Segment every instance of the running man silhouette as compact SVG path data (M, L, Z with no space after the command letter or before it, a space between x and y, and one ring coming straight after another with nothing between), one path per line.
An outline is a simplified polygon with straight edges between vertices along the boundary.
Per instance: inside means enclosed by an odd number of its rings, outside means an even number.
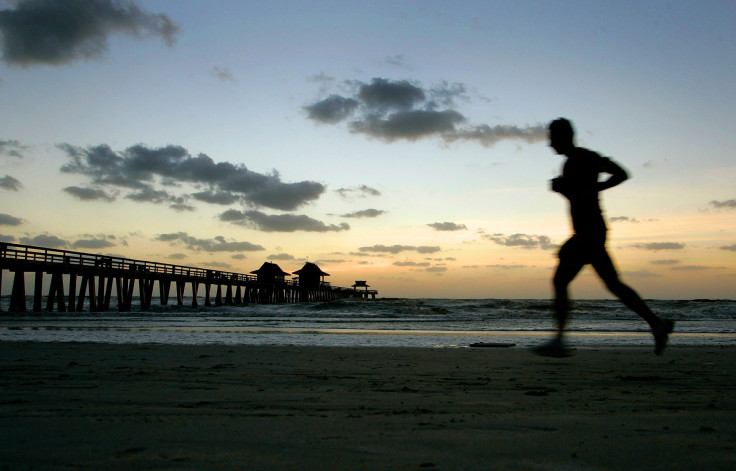
M668 338L674 327L674 321L657 317L634 290L620 281L616 270L606 248L607 229L599 203L599 192L616 186L628 179L626 171L613 161L587 149L575 147L573 126L567 119L558 118L549 125L550 146L559 154L566 157L562 175L551 180L551 189L565 196L569 201L574 234L559 250L559 263L554 278L555 302L554 307L558 330L556 337L550 341L531 349L534 353L545 356L562 357L571 355L571 349L564 343L563 336L569 313L568 286L586 264L591 264L611 292L649 324L655 341L655 352L658 356L664 351ZM599 181L600 173L611 175L607 180Z

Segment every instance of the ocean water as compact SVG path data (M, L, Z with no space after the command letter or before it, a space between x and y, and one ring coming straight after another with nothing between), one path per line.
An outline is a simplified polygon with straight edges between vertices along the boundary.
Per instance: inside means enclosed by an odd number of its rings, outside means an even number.
M81 312L0 313L0 341L23 341L186 344L341 346L465 347L478 342L512 344L517 347L531 346L551 336L554 331L551 302L546 300L487 299L402 299L345 300L327 303L314 303L204 307L198 308L184 306L155 306L149 311L139 311L134 304L132 312L120 313L114 310L99 313ZM576 346L648 346L652 343L647 324L617 301L607 300L578 300L573 303L568 339ZM648 300L648 304L658 314L676 321L675 333L671 339L671 345L736 345L736 300ZM10 302L4 295L1 306L6 309Z

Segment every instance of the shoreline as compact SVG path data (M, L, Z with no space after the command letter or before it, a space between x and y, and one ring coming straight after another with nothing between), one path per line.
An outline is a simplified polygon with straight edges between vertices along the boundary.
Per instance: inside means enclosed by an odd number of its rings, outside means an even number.
M160 469L166 467L185 469L624 469L638 470L733 469L736 465L736 372L736 347L711 346L693 347L672 346L659 358L647 347L581 347L568 359L539 358L522 348L320 347L0 342L0 461L9 469Z

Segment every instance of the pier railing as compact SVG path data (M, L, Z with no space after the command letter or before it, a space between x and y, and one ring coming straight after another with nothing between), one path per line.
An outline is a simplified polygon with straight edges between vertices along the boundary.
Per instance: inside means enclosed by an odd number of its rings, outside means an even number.
M307 290L299 286L298 280L277 279L265 281L255 275L170 264L112 256L9 243L0 243L0 284L4 269L14 273L9 311L26 311L25 273L35 273L35 287L33 297L33 311L42 310L44 274L51 276L46 303L46 310L73 311L83 311L86 299L91 311L109 311L114 285L119 311L130 311L136 282L138 287L141 310L150 309L153 296L154 284L158 284L160 305L168 304L171 284L175 284L177 305L183 305L185 287L190 286L193 307L199 306L198 291L201 285L204 289L204 306L211 306L210 289L216 286L215 305L232 304L296 302L303 301L323 301L362 296L353 289L332 286L324 281L318 287Z

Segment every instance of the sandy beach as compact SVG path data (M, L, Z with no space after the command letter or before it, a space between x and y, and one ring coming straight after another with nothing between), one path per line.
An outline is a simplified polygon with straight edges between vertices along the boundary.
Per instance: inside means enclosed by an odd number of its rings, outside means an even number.
M460 348L456 349L130 345L67 343L0 343L0 469L321 469L473 470L484 469L549 470L725 470L736 468L736 348L672 347L661 358L642 348L579 349L572 358L562 360L539 358L520 348Z

